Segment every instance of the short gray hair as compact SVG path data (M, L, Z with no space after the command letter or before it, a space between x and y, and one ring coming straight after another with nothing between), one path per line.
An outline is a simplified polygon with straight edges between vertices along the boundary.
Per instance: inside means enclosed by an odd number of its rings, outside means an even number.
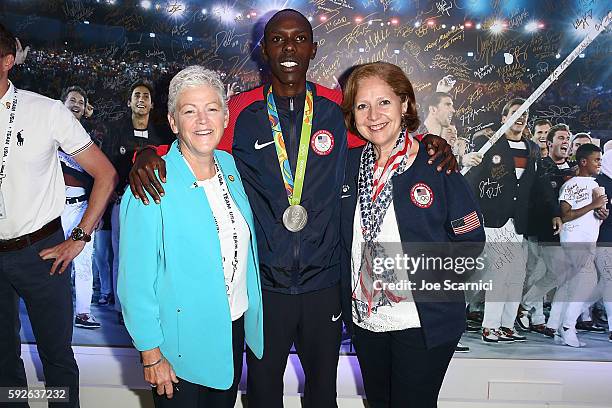
M169 86L168 99L168 113L174 116L179 95L183 89L190 87L195 87L203 85L208 85L217 91L222 104L223 111L227 111L227 104L224 85L222 82L218 73L214 71L198 65L193 65L185 68L176 74L172 79Z

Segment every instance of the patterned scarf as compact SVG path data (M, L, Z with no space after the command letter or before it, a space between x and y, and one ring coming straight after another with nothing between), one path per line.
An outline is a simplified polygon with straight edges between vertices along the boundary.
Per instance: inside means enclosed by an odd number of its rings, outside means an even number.
M393 198L393 185L390 179L396 174L401 174L407 169L408 155L413 143L412 137L403 130L400 135L384 167L378 166L373 144L368 143L362 153L359 171L358 190L358 198L361 221L361 226L365 243L360 263L359 282L353 293L354 300L358 301L357 306L358 315L361 321L360 311L364 312L369 317L373 311L380 306L398 303L406 298L397 293L402 291L380 290L374 289L374 281L376 280L386 283L397 283L399 280L394 269L386 270L381 273L374 274L373 259L386 259L384 246L376 241L381 229L384 218Z

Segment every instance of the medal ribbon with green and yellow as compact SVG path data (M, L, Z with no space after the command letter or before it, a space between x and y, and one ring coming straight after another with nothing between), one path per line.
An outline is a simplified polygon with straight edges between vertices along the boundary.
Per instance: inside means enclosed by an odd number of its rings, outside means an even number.
M313 98L312 91L308 83L307 88L301 131L297 161L296 166L295 179L292 173L284 140L279 117L273 95L271 85L267 93L267 105L268 115L277 152L281 173L290 205L296 205L300 204L303 187L310 142L313 114Z

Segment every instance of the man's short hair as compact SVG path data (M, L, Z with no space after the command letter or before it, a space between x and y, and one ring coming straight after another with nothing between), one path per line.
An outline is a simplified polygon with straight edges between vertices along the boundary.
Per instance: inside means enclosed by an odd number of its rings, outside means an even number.
M574 134L571 138L570 143L573 144L576 139L584 138L588 138L590 142L588 143L592 143L592 138L588 133L581 132Z
M549 125L547 126L553 127L552 123L549 119L541 118L542 119L538 119L534 122L533 129L533 133L535 133L535 130L536 126Z
M588 157L592 154L596 152L601 152L601 149L597 146L593 144L589 143L590 144L586 144L582 145L577 149L575 157L579 165L581 161L583 159L588 159Z
M149 91L151 98L152 101L154 97L154 89L153 85L150 81L140 78L142 79L138 79L132 83L130 87L128 96L128 100L131 99L132 94L135 88L139 87L140 86L146 87Z
M3 57L7 55L11 55L16 56L16 38L4 25L0 24L0 57Z
M82 88L78 86L70 86L66 88L62 91L62 93L60 99L63 103L65 103L67 99L70 92L76 92L83 96L85 105L87 105L88 101L88 97L86 91Z
M311 39L312 42L314 42L313 28L309 20L300 12L294 9L288 8L280 10L279 11L272 15L272 16L266 23L264 27L264 41L265 41L269 30L269 26L270 24L279 14L289 12L294 13L302 17L308 26Z
M526 100L522 98L514 98L509 101L506 104L503 108L502 112L502 116L508 116L508 114L512 106L518 105L522 105ZM526 112L528 113L528 109Z
M561 123L562 124L557 124L551 127L547 135L547 141L552 143L555 133L559 131L567 131L571 136L571 132L569 126L565 124Z
M447 97L452 99L452 96L450 94L443 92L434 92L426 97L424 100L424 108L427 114L429 106L433 107L437 107L440 103L442 99Z

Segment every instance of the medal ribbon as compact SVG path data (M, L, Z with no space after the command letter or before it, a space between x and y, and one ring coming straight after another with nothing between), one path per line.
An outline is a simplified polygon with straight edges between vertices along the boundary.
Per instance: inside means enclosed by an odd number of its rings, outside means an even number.
M267 93L267 105L268 115L276 148L281 173L290 205L296 205L300 204L304 181L312 127L313 111L313 97L310 85L307 82L307 89L301 131L297 161L296 166L295 179L291 170L280 121L271 86Z

